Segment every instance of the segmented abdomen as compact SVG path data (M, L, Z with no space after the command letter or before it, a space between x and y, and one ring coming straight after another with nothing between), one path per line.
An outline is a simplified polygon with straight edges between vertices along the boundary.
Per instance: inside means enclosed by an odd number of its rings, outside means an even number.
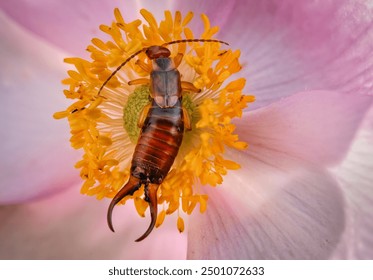
M180 99L174 107L166 108L161 108L153 101L152 106L149 111L148 115L143 125L141 133L133 156L131 170L132 175L141 179L148 179L153 183L160 184L168 173L179 150L183 137L184 127L183 114Z

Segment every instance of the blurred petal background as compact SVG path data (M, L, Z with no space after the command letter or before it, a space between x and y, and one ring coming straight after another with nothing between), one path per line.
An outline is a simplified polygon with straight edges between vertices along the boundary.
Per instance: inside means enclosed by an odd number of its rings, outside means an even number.
M253 1L125 1L19 0L1 2L0 84L2 108L0 112L2 148L0 199L0 259L129 259L158 258L165 259L200 258L307 259L350 258L355 259L373 258L372 222L373 192L371 171L373 166L373 113L371 108L373 60L373 1ZM92 37L101 37L98 25L112 22L114 7L119 7L127 21L139 18L139 10L146 7L160 20L165 9L181 10L183 14L190 10L196 14L191 26L196 38L202 29L198 14L208 14L212 24L221 26L217 38L229 42L234 49L240 48L243 68L239 75L247 79L245 92L255 95L257 100L237 123L240 136L251 144L246 154L230 154L246 163L241 170L227 176L222 187L207 190L210 196L207 214L195 213L186 227L191 232L179 234L172 218L139 245L132 242L148 223L138 217L131 202L115 213L119 230L113 235L106 227L106 202L79 195L80 178L73 166L80 154L69 146L69 130L67 122L54 120L51 115L68 104L62 93L63 87L60 82L66 75L67 66L62 63L64 57L77 56L87 57L85 50Z

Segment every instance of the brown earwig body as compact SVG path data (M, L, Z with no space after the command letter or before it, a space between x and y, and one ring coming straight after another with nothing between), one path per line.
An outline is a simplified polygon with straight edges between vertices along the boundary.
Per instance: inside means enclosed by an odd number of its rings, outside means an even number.
M182 106L182 88L183 84L190 91L199 92L191 83L181 82L180 74L177 67L181 60L173 61L170 57L170 51L163 46L176 43L201 41L227 43L220 41L208 39L192 39L190 40L180 40L167 43L162 46L154 46L143 49L131 56L114 71L100 88L99 94L105 85L115 73L131 59L144 50L151 61L152 59L153 69L150 75L150 93L151 104L147 105L140 116L138 124L141 128L141 132L132 159L129 180L115 196L111 202L108 209L107 218L109 228L114 231L112 223L112 213L114 206L122 200L125 196L131 195L142 186L144 185L145 199L149 204L151 216L151 222L145 233L135 241L140 241L147 237L153 229L155 225L157 216L157 191L159 186L164 180L171 168L178 153L184 134L184 129L191 129L189 117L186 111ZM129 84L138 84L147 79L141 79L130 82Z

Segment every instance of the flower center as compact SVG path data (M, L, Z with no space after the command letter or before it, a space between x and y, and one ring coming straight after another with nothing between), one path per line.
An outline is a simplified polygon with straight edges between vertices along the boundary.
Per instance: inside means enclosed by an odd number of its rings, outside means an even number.
M168 173L160 185L156 194L159 208L156 226L161 225L166 215L178 212L177 228L181 231L185 228L181 213L191 214L198 204L201 214L206 210L208 197L202 191L207 185L214 186L221 184L228 170L239 168L239 164L224 158L224 152L227 147L241 150L247 147L246 143L239 141L238 136L234 134L235 126L230 122L233 118L240 117L248 102L254 102L254 97L241 94L245 84L244 78L233 80L230 76L241 69L238 59L241 53L225 48L219 43L210 40L217 31L217 27L211 27L207 17L202 15L205 30L200 37L204 42L195 41L179 43L181 39L194 40L192 32L187 26L194 14L188 13L183 20L179 11L173 16L169 11L165 11L165 19L158 24L152 14L145 10L140 10L147 23L136 20L127 24L117 8L114 12L116 20L109 26L101 25L100 29L110 37L107 41L95 38L87 49L90 53L91 61L78 58L68 58L64 61L73 65L77 69L68 71L68 78L62 81L67 87L63 94L68 98L76 101L65 110L54 114L55 119L67 117L71 130L71 144L74 148L83 150L83 158L74 166L80 169L80 175L84 182L80 193L103 198L113 198L129 179L130 175L131 160L141 131L138 126L139 114L149 102L151 94L149 84L152 62L147 56L144 50L151 46L159 46L174 41L178 43L166 45L170 52L170 59L174 61L181 76L181 83L187 88L182 94L182 112L190 118L191 130L185 132L175 160ZM123 199L122 204L131 197L140 216L144 216L148 204L143 185L137 191ZM116 70L127 58L131 58L120 70ZM99 88L105 83L99 95ZM192 89L201 89L198 93Z

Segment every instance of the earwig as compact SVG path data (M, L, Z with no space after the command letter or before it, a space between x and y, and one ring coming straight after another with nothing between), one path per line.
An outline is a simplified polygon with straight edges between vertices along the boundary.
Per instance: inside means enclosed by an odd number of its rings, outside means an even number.
M181 81L180 73L177 69L181 61L182 54L180 54L173 60L170 58L171 52L166 46L173 44L192 42L213 42L222 43L228 45L228 43L222 41L210 39L186 39L169 42L158 46L152 46L144 48L134 53L115 69L102 85L98 92L98 96L109 81L119 70L140 53L145 52L147 56L152 62L153 69L150 74L150 79L141 79L130 81L129 85L148 83L150 84L150 97L151 103L144 108L139 117L138 126L142 129L132 158L129 180L114 197L109 206L107 214L107 220L109 228L114 232L112 221L112 214L114 206L122 200L125 196L131 195L142 186L144 186L145 201L147 201L149 205L151 217L151 222L148 228L144 234L134 241L138 242L146 238L151 232L155 226L157 215L157 191L159 186L164 180L173 164L178 152L183 139L184 129L190 130L191 126L190 119L185 108L182 107L182 90L197 92L201 91L192 85L192 83Z

